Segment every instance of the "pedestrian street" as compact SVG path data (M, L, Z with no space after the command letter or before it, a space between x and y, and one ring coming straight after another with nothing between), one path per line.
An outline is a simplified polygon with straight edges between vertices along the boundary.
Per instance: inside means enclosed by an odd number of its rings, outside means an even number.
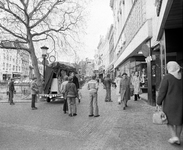
M0 150L15 150L13 149L21 150L178 150L183 148L182 146L174 146L169 144L168 140L170 136L166 126L160 126L152 124L152 115L155 108L142 100L136 101L132 99L128 102L128 106L125 111L118 104L115 93L115 88L112 87L112 98L113 102L104 102L105 94L102 84L100 84L98 94L98 101L100 117L88 117L89 113L89 96L86 83L81 90L83 96L81 103L77 103L77 116L69 117L68 114L64 114L62 108L63 104L60 102L52 102L48 103L45 101L38 101L35 105L39 108L36 110L31 110L30 102L15 102L15 105L9 105L9 103L0 103L0 107L1 111L0 116Z

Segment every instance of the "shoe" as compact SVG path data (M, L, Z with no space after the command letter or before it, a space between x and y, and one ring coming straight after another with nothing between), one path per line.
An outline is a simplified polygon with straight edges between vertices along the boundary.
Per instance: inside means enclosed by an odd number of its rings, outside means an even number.
M167 141L171 144L176 144L180 145L180 141L178 137L173 137L171 138Z
M89 115L89 117L93 117L93 115Z
M128 107L127 103L126 105L125 103L125 107Z
M119 105L122 103L118 102Z
M78 114L74 113L73 116L76 116Z
M101 115L95 115L97 116L93 116L95 117L99 117Z
M111 100L109 100L109 102L114 102Z
M79 98L79 102L80 104L80 100Z
M66 111L64 111L64 114L66 114Z
M127 109L125 108L127 107L123 107L123 110Z
M10 102L10 105L14 105L16 104L12 102L11 104Z
M32 110L36 110L38 108L36 107L32 107Z
M70 117L72 117L72 114L69 114Z

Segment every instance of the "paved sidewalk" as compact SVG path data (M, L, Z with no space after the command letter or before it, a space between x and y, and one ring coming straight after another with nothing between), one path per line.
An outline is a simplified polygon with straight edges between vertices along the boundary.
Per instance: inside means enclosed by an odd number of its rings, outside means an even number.
M30 104L22 104L17 101L17 105L13 106L14 107L4 104L0 104L1 111L0 118L1 116L0 126L2 130L1 134L0 147L13 149L20 148L30 150L30 149L39 150L51 150L49 149L58 150L183 150L183 144L180 146L175 146L171 145L167 142L170 137L169 133L165 125L154 125L152 122L152 117L155 107L150 105L144 100L135 101L132 99L128 102L128 106L126 110L123 110L121 105L118 105L117 99L114 88L112 88L112 98L113 102L104 102L105 92L101 84L99 90L98 97L99 111L100 117L94 118L88 117L89 111L89 99L88 91L85 85L82 89L83 98L80 104L77 105L78 115L70 118L67 114L63 114L62 107L57 103L49 103L41 101L37 102L38 110L34 111L30 110ZM25 100L29 102L31 100ZM9 111L10 107L12 111Z

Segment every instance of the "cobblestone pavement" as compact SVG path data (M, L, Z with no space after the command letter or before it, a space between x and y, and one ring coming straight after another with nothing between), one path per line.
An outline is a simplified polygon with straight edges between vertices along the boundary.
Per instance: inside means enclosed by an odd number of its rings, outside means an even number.
M100 86L98 98L100 118L93 118L88 117L88 92L85 85L82 89L83 98L80 104L77 105L78 113L77 117L70 117L62 112L62 105L58 102L52 103L40 102L36 103L38 110L32 111L29 103L18 103L13 106L11 106L6 103L0 103L0 111L1 109L0 118L0 150L15 150L13 149L22 150L176 150L182 149L183 146L176 146L170 145L167 141L169 137L169 133L166 126L152 125L152 114L155 108L145 103L147 102L141 100L137 101L130 100L128 103L128 108L124 111L120 105L118 105L115 94L115 88L112 89L112 98L113 102L104 102L105 90Z

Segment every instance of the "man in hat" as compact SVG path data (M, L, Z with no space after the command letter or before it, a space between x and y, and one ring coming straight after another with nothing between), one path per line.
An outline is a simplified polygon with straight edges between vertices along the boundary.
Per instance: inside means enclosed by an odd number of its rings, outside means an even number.
M32 77L31 89L32 99L31 106L32 110L36 110L37 108L36 106L35 108L36 97L39 92L38 86L37 83L37 79L35 76L33 79Z

